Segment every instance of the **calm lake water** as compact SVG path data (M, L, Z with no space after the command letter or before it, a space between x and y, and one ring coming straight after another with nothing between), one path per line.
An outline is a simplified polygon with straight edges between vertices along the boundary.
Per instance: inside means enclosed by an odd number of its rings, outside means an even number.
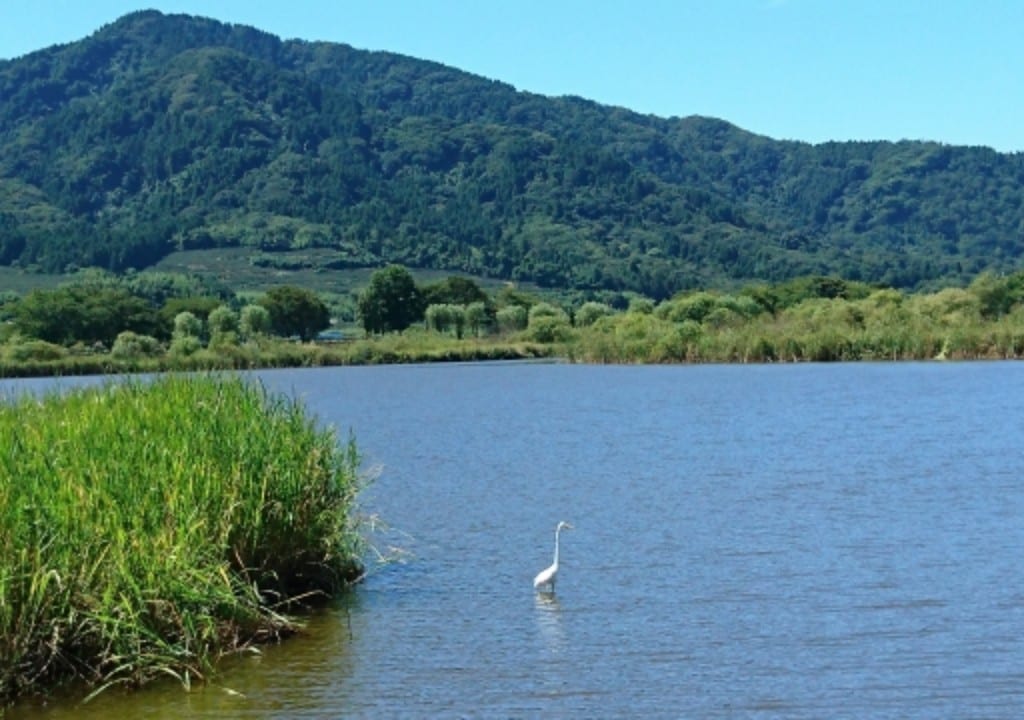
M83 707L70 704L18 709L8 718L643 717L867 718L1021 717L1024 712L1024 576L1020 571L1024 533L1024 363L649 367L585 366L540 363L408 366L260 372L267 387L302 397L311 411L346 435L350 427L378 478L364 494L364 509L383 520L373 542L397 561L378 567L350 598L312 620L307 635L230 663L215 683L188 693L168 682L129 696L110 694ZM536 595L531 577L551 562L554 526L564 518L576 526L563 534L557 595ZM0 392L42 383L0 383Z

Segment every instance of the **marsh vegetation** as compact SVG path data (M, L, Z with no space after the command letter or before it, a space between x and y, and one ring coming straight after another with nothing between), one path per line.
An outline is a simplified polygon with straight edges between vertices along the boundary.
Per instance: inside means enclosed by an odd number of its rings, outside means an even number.
M235 378L208 376L167 376L148 382L129 380L89 389L10 399L0 404L0 436L5 439L0 461L0 642L0 702L74 679L100 690L114 684L139 684L159 675L171 675L186 685L209 675L218 657L295 631L299 624L289 614L304 604L318 603L347 587L361 575L361 543L354 503L360 486L359 456L353 439L340 444L333 431L318 427L297 402L268 394L260 386Z
M563 358L579 362L626 363L770 362L1017 358L1024 355L1024 272L1006 276L980 275L967 286L915 293L832 277L814 276L774 285L752 285L730 290L684 291L660 302L635 294L540 293L504 285L487 292L476 280L457 276L420 284L400 265L374 271L366 288L350 298L358 308L355 316L338 317L316 291L292 286L276 287L259 296L243 298L224 290L220 295L188 294L203 286L183 276L144 273L122 278L89 270L55 289L36 289L22 296L10 292L0 308L0 376L23 376L380 364L420 362Z

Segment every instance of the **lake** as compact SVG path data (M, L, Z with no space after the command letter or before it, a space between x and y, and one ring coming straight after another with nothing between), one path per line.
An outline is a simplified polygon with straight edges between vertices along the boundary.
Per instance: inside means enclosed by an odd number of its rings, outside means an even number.
M8 718L213 718L550 717L849 718L1020 717L1024 709L1024 580L1019 569L1024 538L1024 364L978 362L649 367L511 363L306 369L257 373L268 388L301 397L312 412L346 436L350 428L377 478L364 493L363 510L378 519L372 541L386 558L351 596L311 620L306 635L229 662L215 683L188 692L164 682L127 697L114 692L88 704L29 705L8 713ZM561 533L561 565L556 595L535 594L531 578L551 562L556 522L565 519L576 527ZM39 380L0 383L0 393L48 386Z

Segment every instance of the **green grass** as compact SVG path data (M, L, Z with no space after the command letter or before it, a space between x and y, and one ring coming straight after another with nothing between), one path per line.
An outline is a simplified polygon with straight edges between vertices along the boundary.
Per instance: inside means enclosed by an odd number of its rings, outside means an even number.
M0 293L7 291L13 291L22 296L35 289L54 289L62 282L66 281L68 276L27 272L27 271L7 266L0 266Z
M296 602L324 599L348 586L361 573L359 536L355 516L359 458L352 440L340 447L332 431L318 428L299 405L231 376L166 376L149 383L130 381L59 395L23 397L0 405L0 624L0 701L47 689L64 680L79 679L101 689L117 683L139 684L158 675L173 675L185 684L208 675L220 655L296 630L294 621L283 615Z

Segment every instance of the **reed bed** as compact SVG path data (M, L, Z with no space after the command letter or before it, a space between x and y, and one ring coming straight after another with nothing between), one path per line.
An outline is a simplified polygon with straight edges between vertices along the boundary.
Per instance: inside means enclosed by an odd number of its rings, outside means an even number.
M353 440L340 444L332 431L319 428L298 403L268 394L261 386L230 376L167 376L148 382L134 380L61 394L10 399L0 405L0 701L47 689L62 681L79 679L101 690L113 684L137 684L166 673L186 684L209 675L219 656L296 630L296 621L284 615L299 603L325 599L359 578L361 546L354 508L359 487L359 457Z
M242 346L223 346L216 349L204 349L187 356L167 355L135 358L115 357L109 354L73 355L52 359L14 359L0 354L0 378L70 376L79 375L168 372L199 372L223 370L248 370L266 368L340 366L406 363L533 359L555 356L556 347L539 343L503 340L493 341L472 339L460 340L422 333L364 339L333 345L268 340L261 343Z

